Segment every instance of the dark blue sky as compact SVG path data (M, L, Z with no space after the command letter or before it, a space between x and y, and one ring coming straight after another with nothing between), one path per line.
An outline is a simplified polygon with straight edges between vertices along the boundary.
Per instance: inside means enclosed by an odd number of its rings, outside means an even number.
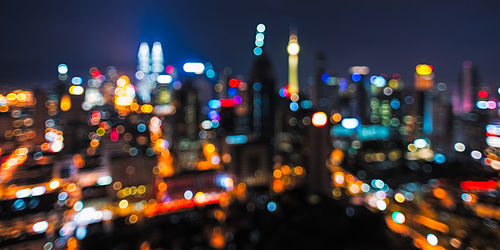
M256 25L261 22L267 25L265 48L276 68L280 84L285 84L287 75L287 55L285 49L288 40L289 24L297 25L301 50L299 66L301 83L313 72L315 54L320 50L326 53L328 71L345 74L351 65L368 65L374 73L402 73L404 81L411 83L415 64L429 63L434 66L437 80L453 84L457 81L461 63L466 59L471 60L478 66L482 81L494 85L500 84L500 2L495 0L425 0L419 1L401 0L397 1L381 0L308 1L284 0L230 1L226 0L198 1L191 0L173 1L168 0L78 1L44 0L24 1L8 0L1 3L0 11L0 84L48 82L56 78L56 68L59 63L68 63L71 75L84 75L90 66L105 67L111 64L125 71L134 71L138 46L141 41L151 42L157 40L162 42L167 64L180 65L189 59L211 61L218 72L227 66L233 67L233 72L247 75L254 55L252 53Z

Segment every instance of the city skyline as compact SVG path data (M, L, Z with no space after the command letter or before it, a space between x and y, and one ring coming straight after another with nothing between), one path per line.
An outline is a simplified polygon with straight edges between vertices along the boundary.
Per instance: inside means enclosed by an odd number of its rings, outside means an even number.
M398 73L403 76L403 81L411 83L414 65L428 63L434 65L438 80L455 87L459 78L461 63L469 59L478 67L481 85L486 83L494 87L498 78L495 68L499 68L494 56L499 52L494 45L500 42L500 36L491 32L500 19L492 14L499 4L490 2L474 3L467 1L440 4L423 1L406 6L402 4L372 3L361 1L356 4L339 3L319 4L311 6L293 2L287 2L290 8L283 10L283 18L274 18L274 10L279 9L279 3L243 3L237 6L226 3L215 4L196 2L189 6L179 4L170 6L165 2L159 1L147 6L136 3L122 5L107 3L102 6L91 4L69 4L57 1L41 7L48 11L43 19L37 11L26 9L13 2L8 2L5 10L12 9L18 12L5 12L2 18L18 20L11 25L4 21L3 33L17 35L4 42L3 48L8 48L0 65L3 84L34 83L50 83L55 75L47 73L57 64L66 63L75 74L84 75L91 66L103 67L114 66L133 74L137 45L141 42L161 41L166 54L166 64L181 65L188 59L212 63L218 72L228 66L232 67L234 73L246 75L249 71L252 60L254 26L261 22L268 26L265 49L277 71L278 85L285 85L287 81L287 55L286 48L290 25L295 25L301 41L301 53L299 63L299 83L304 87L313 71L314 58L319 51L325 53L328 72L347 76L349 67L358 65L369 66L374 72L387 74ZM480 23L485 28L479 29L469 28ZM241 13L244 8L251 10L252 15ZM20 73L28 69L33 73L26 76ZM118 14L114 15L105 11L108 7ZM213 15L215 10L221 11L222 15ZM208 39L195 39L195 34ZM448 15L437 14L446 9ZM41 42L36 44L29 43L35 39ZM391 15L399 21L392 23ZM482 46L468 46L471 42ZM184 11L193 15L180 15Z

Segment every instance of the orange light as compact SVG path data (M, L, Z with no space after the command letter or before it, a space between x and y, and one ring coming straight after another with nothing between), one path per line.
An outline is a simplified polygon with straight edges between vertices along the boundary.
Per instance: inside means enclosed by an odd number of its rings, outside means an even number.
M69 95L64 95L61 99L60 105L60 109L65 112L66 111L70 110L71 108L71 97L70 99Z

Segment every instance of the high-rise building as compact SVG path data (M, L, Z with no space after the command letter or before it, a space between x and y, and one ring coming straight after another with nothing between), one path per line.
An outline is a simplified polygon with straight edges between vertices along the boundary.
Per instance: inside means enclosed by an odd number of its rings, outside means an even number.
M288 83L290 87L289 88L289 93L290 95L299 93L298 70L298 56L300 49L296 32L292 31L289 37L289 42L287 47L287 51L289 55L288 64L289 62L289 74Z
M454 101L454 110L455 114L466 113L471 112L474 108L477 98L475 98L477 93L479 84L477 71L471 61L463 61L461 72L459 78L459 88L457 92L456 90L453 97Z

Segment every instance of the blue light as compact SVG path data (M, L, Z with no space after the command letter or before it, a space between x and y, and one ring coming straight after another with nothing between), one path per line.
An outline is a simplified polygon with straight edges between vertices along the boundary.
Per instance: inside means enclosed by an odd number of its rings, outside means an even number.
M377 87L379 87L380 88L385 86L386 84L386 79L384 77L380 76L372 76L370 79L371 83Z
M284 88L281 88L279 91L280 98L281 97L285 97L286 96L284 90Z
M259 82L255 82L253 86L254 91L260 91L262 88L262 84Z
M293 111L297 111L299 108L299 106L297 102L291 102L289 106L290 106L290 110Z
M147 128L145 124L142 123L137 126L137 130L140 132L144 132L146 129Z
M228 91L228 95L231 96L235 96L237 93L237 89L235 88L229 88Z
M225 140L227 144L243 144L247 142L248 140L247 136L245 135L233 135L231 136L227 136Z
M262 49L260 47L256 47L253 52L256 56L260 56L262 53Z
M443 154L439 153L436 153L434 156L434 161L439 164L442 164L446 162L446 158Z
M25 204L24 200L20 199L17 199L13 204L14 209L17 210L23 210L26 206L26 202Z
M209 78L214 78L215 76L215 71L212 69L210 69L206 71L206 76Z
M321 77L321 80L326 83L328 83L330 76L329 75L325 73L325 75L324 73Z
M357 73L354 73L352 76L352 80L355 82L357 82L361 80L361 75Z
M395 98L391 100L390 104L393 109L399 109L400 107L400 103L399 99Z
M312 102L308 100L303 100L300 105L303 109L310 109L312 106Z
M274 202L272 201L267 204L267 208L269 212L275 212L277 208L277 204Z
M214 120L210 121L212 122L212 128L216 128L219 127L219 123L220 124L218 120Z
M221 107L221 102L218 100L211 100L208 102L208 106L213 109L217 109Z
M348 86L347 80L343 78L342 77L339 81L339 89L341 92L345 92L347 90Z
M77 239L81 240L85 238L87 233L87 231L86 227L80 226L82 227L78 227L75 234Z
M264 41L262 40L257 40L256 39L255 44L257 47L262 47L264 43Z
M211 120L219 120L220 118L219 113L217 111L213 110L208 113L208 118Z

